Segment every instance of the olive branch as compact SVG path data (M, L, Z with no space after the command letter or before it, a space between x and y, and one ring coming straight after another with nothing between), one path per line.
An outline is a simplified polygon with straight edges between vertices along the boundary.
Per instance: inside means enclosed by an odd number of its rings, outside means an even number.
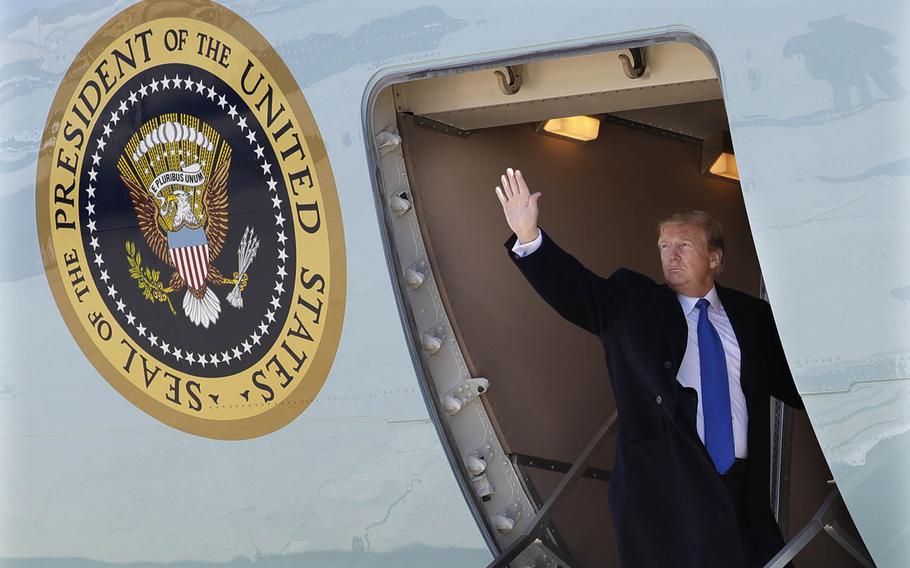
M165 287L160 280L160 271L141 266L141 255L133 242L128 241L124 244L127 252L127 259L130 267L129 272L130 276L135 280L146 299L153 303L158 302L166 302L173 315L177 315L168 294L173 288Z

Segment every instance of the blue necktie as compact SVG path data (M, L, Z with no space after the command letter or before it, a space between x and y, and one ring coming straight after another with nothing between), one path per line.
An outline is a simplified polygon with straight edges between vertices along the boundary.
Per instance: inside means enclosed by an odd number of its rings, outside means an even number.
M702 403L704 422L705 445L718 472L724 474L735 461L730 395L725 354L720 337L708 318L707 308L711 305L709 301L703 298L696 303L696 307L700 310L697 330L700 365Z

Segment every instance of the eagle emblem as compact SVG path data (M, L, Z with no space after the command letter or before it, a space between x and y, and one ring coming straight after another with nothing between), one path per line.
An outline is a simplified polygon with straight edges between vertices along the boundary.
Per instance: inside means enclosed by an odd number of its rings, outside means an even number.
M193 324L206 328L218 321L222 303L212 287L234 284L226 299L233 307L242 308L242 293L248 281L247 271L258 249L258 240L250 227L246 227L238 252L239 267L232 278L224 276L214 264L224 248L229 226L227 183L231 160L231 147L212 127L193 116L182 114L167 114L152 119L142 125L125 146L118 162L120 177L128 191L140 230L149 248L162 261L174 270L166 285L160 281L160 272L142 266L141 256L134 244L126 242L131 275L150 302L167 302L175 314L169 294L186 290L182 302L184 313Z

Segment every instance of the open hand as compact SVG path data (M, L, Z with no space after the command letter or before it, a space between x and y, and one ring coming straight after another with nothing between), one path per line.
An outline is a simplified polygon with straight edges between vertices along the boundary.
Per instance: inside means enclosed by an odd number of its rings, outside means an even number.
M537 224L539 212L537 202L541 195L540 191L531 194L520 170L515 170L508 168L505 174L501 176L501 186L495 187L495 192L501 203L507 223L522 244L532 241L537 237Z

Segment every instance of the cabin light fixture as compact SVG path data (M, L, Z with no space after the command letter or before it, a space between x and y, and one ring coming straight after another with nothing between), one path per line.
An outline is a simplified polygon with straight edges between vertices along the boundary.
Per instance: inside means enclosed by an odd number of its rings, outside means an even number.
M547 133L557 136L574 140L585 142L593 140L597 138L599 131L600 119L590 116L581 115L579 116L574 116L550 119L543 122L539 129Z
M737 164L730 134L726 131L721 131L703 140L702 159L702 174L736 181L740 180Z

